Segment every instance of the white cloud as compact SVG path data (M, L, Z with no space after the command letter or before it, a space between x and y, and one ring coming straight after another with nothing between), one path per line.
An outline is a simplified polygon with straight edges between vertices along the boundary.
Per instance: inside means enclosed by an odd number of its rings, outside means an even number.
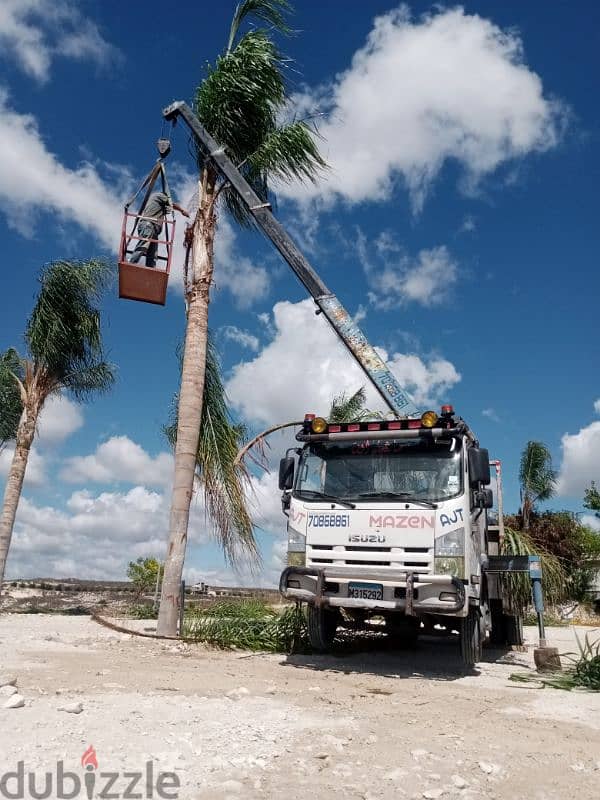
M500 418L495 409L491 408L487 408L482 410L481 415L495 422L500 422Z
M37 444L41 447L58 444L83 426L84 419L81 407L66 397L54 395L46 401L39 418L37 436Z
M221 333L226 340L235 342L242 347L249 349L255 352L259 350L260 344L258 337L245 330L243 330L233 325L226 325L228 326L223 326L219 329Z
M466 215L459 229L459 233L471 233L475 231L477 227L475 219L472 215Z
M594 402L593 408L594 406L594 411L598 414L600 414L600 398Z
M173 460L171 454L164 452L152 457L139 445L126 436L115 436L98 446L94 454L86 456L78 456L68 459L61 473L62 478L71 483L84 483L89 481L101 483L126 482L133 484L144 484L150 486L168 486L172 481Z
M43 455L41 455L35 446L32 446L29 453L24 482L25 487L37 487L42 485L47 481L46 468L46 461ZM7 479L14 453L14 443L8 443L0 452L0 478Z
M347 352L322 316L315 316L315 305L307 300L299 303L281 302L275 305L273 311L274 337L253 360L240 363L234 367L226 388L230 400L246 419L261 424L276 423L302 419L305 412L327 413L333 397L343 392L352 392L364 384L367 389L367 403L369 408L382 408L382 403L362 371ZM461 379L453 364L441 357L432 356L426 364L418 355L395 353L390 355L382 348L376 348L402 385L410 391L418 405L427 405L446 393Z
M562 460L558 482L558 493L562 495L583 497L584 492L593 479L600 484L600 421L596 421L585 427L575 434L565 433L562 438Z
M319 198L329 202L339 198L353 202L388 199L398 178L405 180L415 211L421 208L430 185L448 160L457 160L464 170L464 187L473 189L481 178L508 161L552 148L558 142L565 117L564 107L544 95L541 79L525 63L521 39L515 31L504 31L490 21L457 7L412 19L407 5L377 17L363 47L354 54L351 65L329 84L306 90L295 98L299 115L321 110L327 117L318 124L325 141L323 152L332 169L316 186L281 186L280 194L298 199Z
M97 26L91 21L83 17L76 4L68 0L2 0L0 7L0 52L6 57L13 58L23 71L42 83L48 80L52 61L57 57L92 61L99 65L104 65L118 58L118 51L103 38Z
M24 235L30 236L34 233L36 213L42 212L51 213L61 221L73 222L95 235L107 247L116 250L120 233L122 211L120 198L125 192L125 185L129 183L129 175L122 169L118 177L119 167L111 167L114 180L112 186L102 179L95 166L86 161L73 168L65 167L46 146L33 115L16 113L9 105L7 92L0 87L0 202L8 223Z
M581 517L581 523L591 528L596 531L600 531L600 518L592 514L583 514Z
M241 255L236 245L234 228L222 212L219 220L217 232L215 238L215 267L214 280L217 291L223 288L227 289L233 296L237 306L243 309L249 308L257 301L262 299L268 294L270 283L270 276L265 267L253 263L247 256Z
M457 265L445 246L421 250L415 259L409 256L389 232L384 232L378 236L373 245L369 244L363 233L359 230L356 245L359 259L363 267L370 287L369 301L380 310L389 310L412 301L427 306L440 305L448 299L457 279Z

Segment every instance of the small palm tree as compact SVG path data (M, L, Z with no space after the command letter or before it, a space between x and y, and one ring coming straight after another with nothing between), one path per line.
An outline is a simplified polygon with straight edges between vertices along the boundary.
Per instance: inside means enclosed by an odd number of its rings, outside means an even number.
M332 423L338 423L352 421L358 421L378 419L382 418L381 412L375 412L370 410L365 407L366 399L366 393L364 385L353 394L348 396L344 393L334 397L330 410L328 420Z
M535 441L529 441L522 452L519 473L521 501L521 512L524 530L529 530L531 515L537 502L547 500L554 496L556 491L557 473L552 466L552 455L544 443Z
M312 131L304 121L296 120L284 125L279 122L288 102L283 72L287 62L277 49L268 30L252 28L241 34L242 25L253 17L281 32L288 31L283 14L290 8L286 0L244 0L236 6L225 51L208 70L206 77L197 90L194 103L195 112L209 133L223 146L259 196L266 202L269 197L269 181L273 178L283 181L313 179L325 164L318 151ZM219 176L210 161L198 150L198 209L193 225L192 263L186 286L187 321L179 399L174 478L165 571L157 630L160 635L176 636L180 587L186 548L190 506L197 464L198 444L201 433L208 334L208 310L214 266L214 242L220 198L232 217L242 225L252 225L252 219L237 196Z
M78 401L83 401L97 393L108 390L114 381L113 367L104 360L100 324L100 313L96 305L108 274L105 263L95 260L78 262L56 261L44 268L40 278L41 287L25 332L27 355L21 359L13 349L3 355L0 368L0 401L8 403L14 415L14 384L19 392L19 421L15 436L15 449L6 485L0 525L0 586L3 579L16 514L29 455L40 413L48 397L65 392Z

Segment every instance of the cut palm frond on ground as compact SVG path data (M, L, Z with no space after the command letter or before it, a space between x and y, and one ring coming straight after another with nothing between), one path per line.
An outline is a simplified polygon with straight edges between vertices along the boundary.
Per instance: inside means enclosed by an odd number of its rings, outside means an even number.
M520 683L530 683L541 684L539 688L547 687L570 691L576 689L600 692L600 638L592 642L588 633L582 643L575 633L579 649L579 655L573 654L567 654L560 656L571 661L573 665L562 671L550 672L542 674L530 673L512 673L509 680Z

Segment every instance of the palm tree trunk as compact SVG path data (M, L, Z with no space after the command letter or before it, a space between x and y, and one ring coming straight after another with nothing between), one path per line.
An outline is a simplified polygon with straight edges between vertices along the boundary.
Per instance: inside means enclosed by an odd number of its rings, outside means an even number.
M4 577L6 564L10 546L15 519L27 465L28 458L36 427L37 414L26 408L23 412L18 428L14 453L5 489L2 513L0 521L0 593Z
M180 589L186 549L190 507L193 494L193 486L202 413L208 328L209 295L214 265L213 246L215 224L214 203L214 179L204 171L200 187L200 209L194 237L193 278L187 296L187 322L178 410L177 434L168 547L165 562L162 590L157 629L159 635L176 637L179 614Z

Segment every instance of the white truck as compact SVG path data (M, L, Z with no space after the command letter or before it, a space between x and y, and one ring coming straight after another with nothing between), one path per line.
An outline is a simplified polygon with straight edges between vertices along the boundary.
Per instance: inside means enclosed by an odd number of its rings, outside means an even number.
M383 618L388 633L415 640L421 631L438 626L458 631L463 663L470 666L480 660L482 643L489 632L499 642L522 644L522 618L501 595L502 584L497 575L486 575L488 555L498 555L498 527L488 526L487 511L493 504L488 450L481 448L466 423L455 416L451 406L443 406L440 414L430 410L414 419L329 424L325 419L308 415L296 438L304 444L289 451L280 463L279 484L283 491L282 504L288 519L288 566L281 575L280 589L285 597L307 603L308 631L313 648L324 652L331 646L338 626L357 627L374 617Z

